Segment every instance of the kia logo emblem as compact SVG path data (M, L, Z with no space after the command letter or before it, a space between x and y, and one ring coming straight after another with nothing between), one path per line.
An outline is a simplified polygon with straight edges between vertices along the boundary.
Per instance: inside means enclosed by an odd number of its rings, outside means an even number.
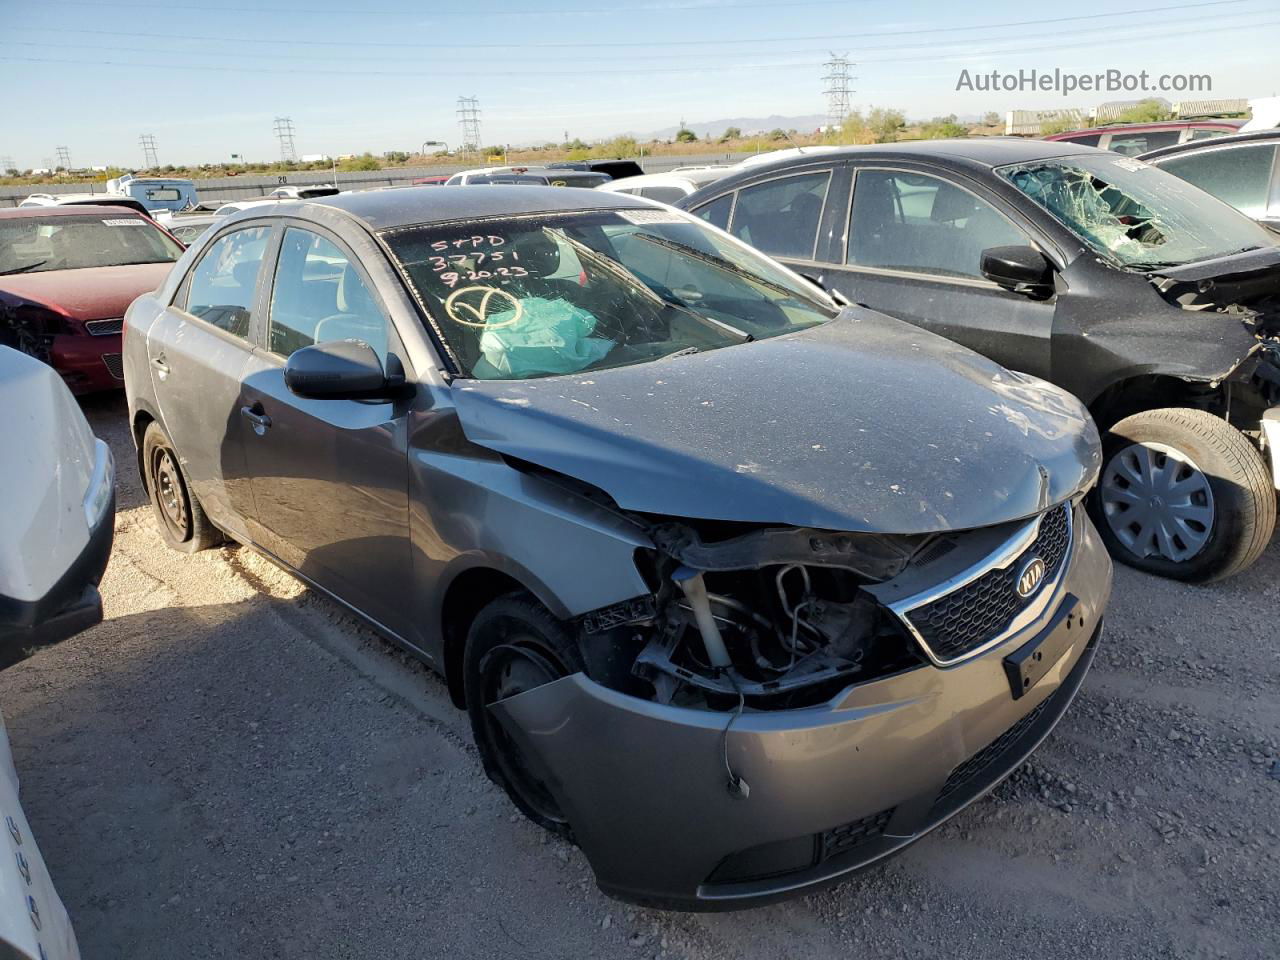
M1026 599L1036 592L1043 581L1046 573L1046 567L1044 561L1039 557L1035 557L1025 564L1017 578L1016 589L1019 597Z

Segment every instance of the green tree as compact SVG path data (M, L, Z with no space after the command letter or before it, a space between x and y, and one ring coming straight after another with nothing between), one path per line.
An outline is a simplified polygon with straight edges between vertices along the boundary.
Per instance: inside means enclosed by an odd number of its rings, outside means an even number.
M983 115L983 125L989 127L997 127L1002 125L1002 119L1000 114L995 111L989 111Z
M921 132L921 139L938 139L962 137L967 136L969 131L967 127L958 123L956 116L952 114L944 117L937 117L922 125Z
M698 139L697 135L691 130L687 128L681 128L675 135L675 141L684 143L691 142L696 142Z
M369 151L360 155L340 161L338 165L339 170L346 172L380 170L382 165Z
M1123 111L1116 117L1115 122L1124 123L1141 123L1168 120L1172 118L1172 114L1158 99L1145 99Z
M1054 116L1043 119L1040 124L1040 133L1042 137L1064 132L1075 129L1081 125L1080 121L1070 114L1063 114L1058 116Z
M728 126L725 130L721 138L721 142L732 140L742 139L742 131L737 126Z
M872 108L867 115L866 126L876 143L883 143L896 141L899 135L906 127L905 115L902 111L890 108Z

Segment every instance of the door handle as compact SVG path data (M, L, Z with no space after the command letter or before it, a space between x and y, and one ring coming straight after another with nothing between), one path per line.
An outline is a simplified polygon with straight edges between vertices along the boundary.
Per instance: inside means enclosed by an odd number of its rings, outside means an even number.
M150 359L151 366L156 370L157 374L161 380L166 379L169 374L170 370L162 355L161 356Z
M241 414L253 424L254 432L261 437L272 424L271 418L265 414L264 409L260 403L256 403L251 406L241 406Z

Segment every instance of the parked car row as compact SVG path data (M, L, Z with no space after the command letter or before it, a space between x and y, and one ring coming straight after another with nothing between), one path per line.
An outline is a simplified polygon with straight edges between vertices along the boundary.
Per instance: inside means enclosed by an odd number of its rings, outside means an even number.
M1280 247L1274 234L1185 180L1137 159L1076 144L991 138L789 152L732 169L673 173L698 187L670 206L643 191L675 184L625 177L600 190L550 189L551 178L607 176L594 170L491 169L458 174L463 190L397 188L255 202L217 218L184 251L149 218L126 226L107 207L41 211L166 238L156 277L126 311L121 365L139 468L164 543L187 554L231 539L263 553L441 672L469 719L486 771L533 821L580 844L603 890L631 901L690 909L739 908L815 889L910 845L1009 775L1056 725L1083 682L1101 635L1115 557L1156 574L1201 582L1243 571L1272 537L1280 475ZM9 307L25 350L54 356L79 309L28 293ZM26 233L1 290L51 264L56 222Z

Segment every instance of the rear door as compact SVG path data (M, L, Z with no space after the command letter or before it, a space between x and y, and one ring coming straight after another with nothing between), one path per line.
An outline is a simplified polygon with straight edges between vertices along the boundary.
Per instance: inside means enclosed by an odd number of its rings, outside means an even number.
M172 303L149 329L147 343L150 372L163 423L180 456L196 497L216 524L242 537L246 535L246 519L253 513L252 490L247 477L243 445L243 419L239 416L241 377L255 348L250 332L262 307L262 270L273 241L273 227L261 222L229 229L210 243L179 287Z
M404 362L404 350L364 266L339 237L314 224L286 221L264 317L262 349L253 356L245 373L240 419L245 428L246 457L257 506L254 539L308 578L394 633L406 635L411 577L407 484L407 401L309 399L293 395L284 382L285 365L292 352L313 343L353 338L369 343L385 364Z
M1274 142L1258 142L1196 149L1154 161L1159 167L1186 180L1224 201L1256 220L1273 224L1280 223L1280 145Z
M992 197L979 193L977 184L917 170L866 166L855 169L846 236L825 254L832 263L823 282L853 300L961 343L1004 364L1045 378L1049 375L1051 338L1057 298L1034 300L1002 288L981 276L980 253L990 247L1011 245L1044 247Z

